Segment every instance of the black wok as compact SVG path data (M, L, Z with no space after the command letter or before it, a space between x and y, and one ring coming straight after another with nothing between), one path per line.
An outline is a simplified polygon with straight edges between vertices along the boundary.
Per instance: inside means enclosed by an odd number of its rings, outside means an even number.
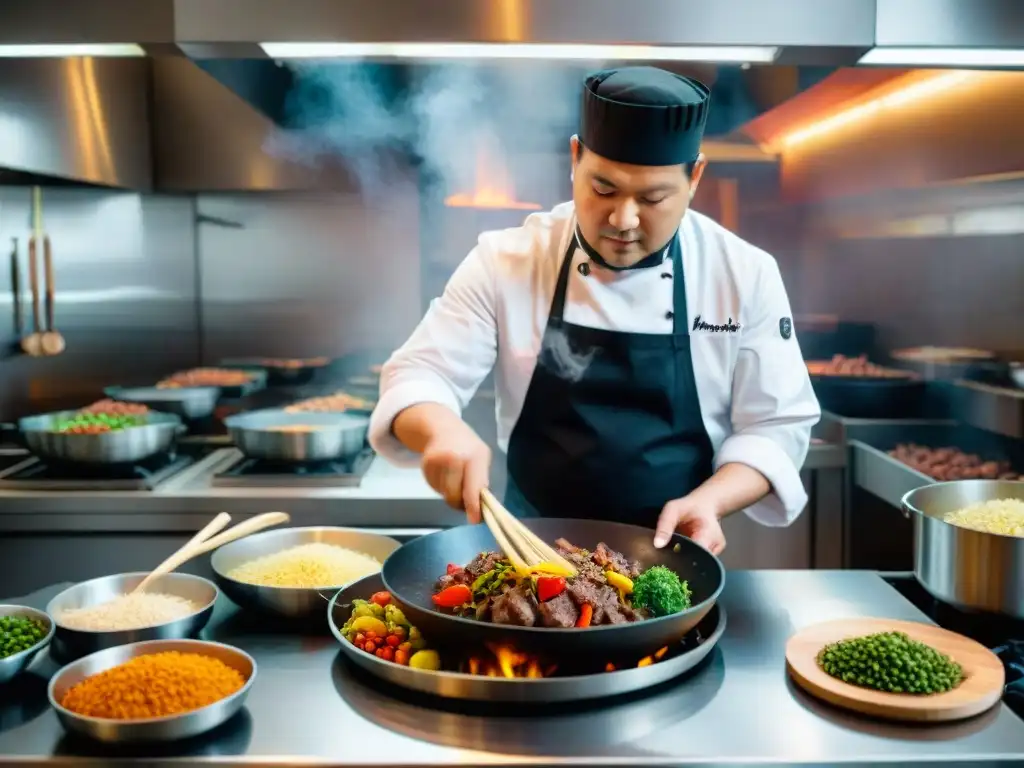
M568 629L501 625L453 616L435 609L431 599L438 577L445 573L448 563L467 565L480 551L500 549L485 525L461 526L416 539L390 554L381 571L384 585L409 618L426 636L450 643L512 643L517 649L547 654L595 653L606 657L623 653L647 654L679 640L696 626L714 605L724 585L725 571L717 557L687 538L676 535L663 550L653 547L653 531L642 527L596 520L541 518L522 521L549 544L561 537L580 547L593 550L600 541L643 566L666 565L688 583L692 594L692 608L678 614L625 624Z

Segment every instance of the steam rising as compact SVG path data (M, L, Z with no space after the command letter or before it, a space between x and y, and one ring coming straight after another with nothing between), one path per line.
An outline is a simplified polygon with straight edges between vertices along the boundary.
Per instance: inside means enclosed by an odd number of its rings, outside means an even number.
M595 350L577 351L573 349L566 335L562 331L549 328L549 332L545 338L545 348L539 359L540 364L559 377L574 383L579 381L585 373L595 354Z
M265 150L309 167L320 167L338 157L357 177L362 195L372 198L386 192L390 180L411 154L423 169L423 181L432 182L448 193L472 188L477 148L502 148L502 133L526 144L550 142L551 124L564 124L570 131L559 131L557 148L563 152L574 121L580 74L573 69L526 66L493 69L467 63L419 65L409 73L367 62L353 64L292 62L297 81L286 99L285 109L290 127L271 136ZM541 167L515 168L517 180L540 181L555 190L565 171L547 158ZM411 82L401 84L396 79L407 76Z

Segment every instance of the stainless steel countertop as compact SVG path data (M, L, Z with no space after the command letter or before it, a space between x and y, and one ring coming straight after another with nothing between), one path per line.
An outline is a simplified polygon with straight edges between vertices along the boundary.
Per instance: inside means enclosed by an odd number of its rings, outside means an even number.
M219 448L150 491L37 491L0 489L0 531L79 530L124 530L126 514L131 516L131 530L194 530L205 522L210 514L222 511L242 515L285 509L304 524L342 524L353 527L439 528L462 524L464 516L451 510L427 484L418 468L399 468L378 457L372 463L359 487L213 487L212 476L235 463L240 455L236 448ZM845 447L829 444L813 444L803 469L840 469L846 464Z
M256 658L260 672L244 712L217 732L185 745L122 752L68 739L45 703L45 678L53 663L43 655L30 674L14 691L0 691L0 762L42 761L49 765L78 764L83 757L103 762L115 757L133 757L152 766L212 761L220 765L456 766L477 765L697 766L792 765L1014 764L1024 760L1024 724L1003 704L972 720L953 725L907 726L877 722L840 712L808 697L789 683L784 666L784 643L793 632L817 621L863 616L928 621L875 573L863 571L739 571L729 573L722 599L729 617L725 635L706 663L694 673L655 692L602 706L564 707L556 712L516 710L515 706L467 708L437 700L398 698L371 679L355 674L339 654L333 639L269 631L264 623L236 613L223 597L205 636L241 646ZM58 587L30 596L37 605L44 602Z

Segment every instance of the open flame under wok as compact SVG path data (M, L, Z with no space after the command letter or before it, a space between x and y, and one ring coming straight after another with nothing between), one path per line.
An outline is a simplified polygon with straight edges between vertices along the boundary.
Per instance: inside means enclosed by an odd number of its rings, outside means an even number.
M500 644L488 644L489 656L475 655L468 657L463 664L460 671L468 674L495 678L520 679L539 679L553 676L557 671L559 665L546 663L538 656L521 651L510 645ZM637 662L636 667L648 666L663 659L670 649L666 646L659 649L653 654L644 657ZM608 661L604 667L605 672L615 671L620 668Z

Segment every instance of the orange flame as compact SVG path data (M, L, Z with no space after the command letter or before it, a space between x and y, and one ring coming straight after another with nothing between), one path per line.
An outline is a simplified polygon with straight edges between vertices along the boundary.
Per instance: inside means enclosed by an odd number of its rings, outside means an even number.
M541 206L535 203L517 201L514 185L509 176L507 169L497 153L491 154L481 144L477 151L474 190L470 193L460 192L447 197L444 201L445 206L471 208L488 209L540 210Z
M557 670L557 665L544 666L538 657L519 651L508 645L487 645L494 658L486 659L475 656L468 658L464 670L469 674L495 678L500 677L508 679L543 678L552 676ZM668 647L662 647L655 653L640 660L636 666L644 667L660 661L668 652ZM604 668L606 672L616 671L617 667L609 662Z

